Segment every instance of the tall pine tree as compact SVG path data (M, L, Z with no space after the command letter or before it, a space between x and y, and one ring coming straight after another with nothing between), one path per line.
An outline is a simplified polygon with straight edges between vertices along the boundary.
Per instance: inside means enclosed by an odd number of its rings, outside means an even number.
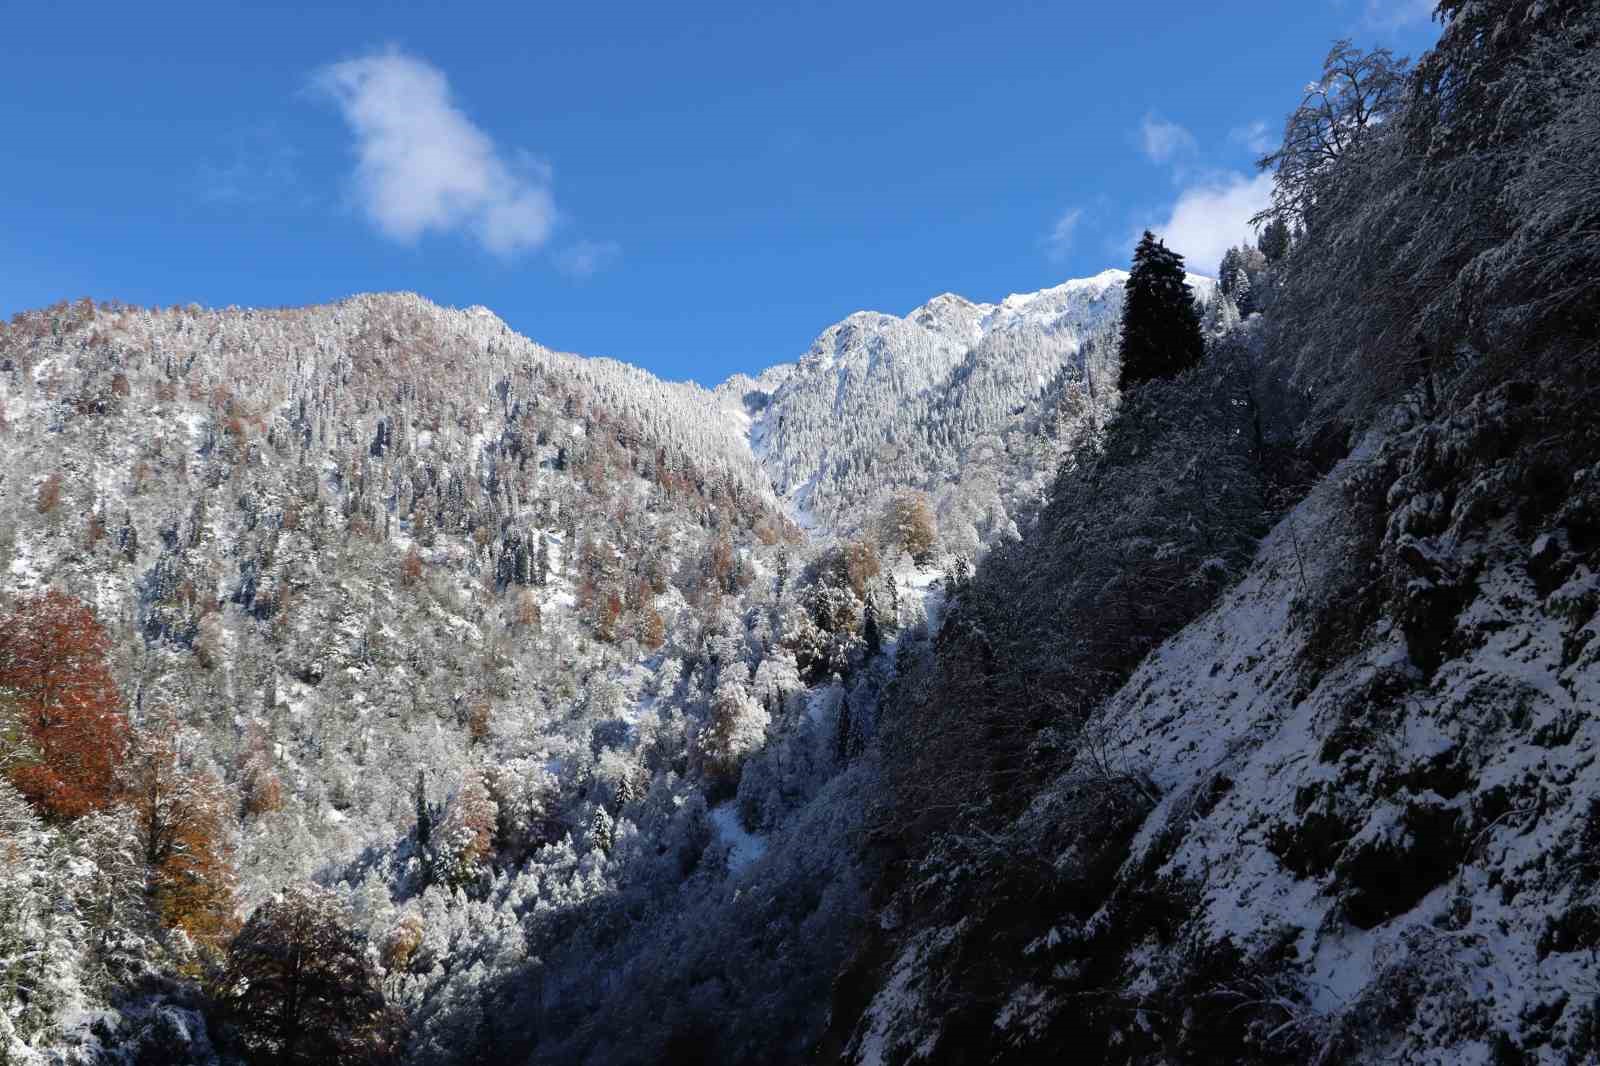
M1236 272L1241 268L1242 263L1238 248L1230 246L1223 255L1217 273L1218 284L1222 293L1231 297L1233 293L1233 285Z
M419 847L426 848L430 842L432 826L432 813L428 803L423 770L419 768L415 787L416 835Z
M1186 282L1183 258L1146 230L1136 248L1130 277L1127 282L1120 341L1121 370L1119 387L1126 389L1148 380L1171 377L1199 363L1205 349L1192 288Z
M1275 217L1268 221L1261 234L1257 245L1268 263L1276 263L1286 255L1291 245L1291 237L1288 225L1281 218Z
M882 637L877 615L876 605L873 598L869 596L867 600L863 630L863 640L867 657L869 660L878 655L882 649Z

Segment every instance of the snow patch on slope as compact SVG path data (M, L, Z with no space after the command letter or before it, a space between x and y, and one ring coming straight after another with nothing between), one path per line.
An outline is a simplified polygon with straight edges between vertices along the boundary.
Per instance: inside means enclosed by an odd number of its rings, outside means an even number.
M730 847L728 865L730 872L738 874L760 859L766 852L768 844L764 837L750 832L744 828L733 801L728 801L709 809L708 815L721 837Z

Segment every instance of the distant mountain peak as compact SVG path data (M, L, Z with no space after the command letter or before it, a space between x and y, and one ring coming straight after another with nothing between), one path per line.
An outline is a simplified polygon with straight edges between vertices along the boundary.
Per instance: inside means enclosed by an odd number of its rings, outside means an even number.
M722 405L745 430L754 453L801 523L840 533L864 521L882 494L910 485L935 491L957 485L980 468L1025 495L1034 491L1018 480L1019 471L977 458L968 449L1010 430L1036 426L1071 381L1082 381L1089 372L1080 350L1090 337L1113 329L1120 316L1126 270L1108 269L1093 276L1068 280L1036 292L1011 294L997 303L981 303L954 292L942 292L902 316L867 310L857 311L821 331L805 353L754 378L737 374L717 389ZM1200 296L1209 294L1211 280L1191 275ZM987 442L979 448L984 457L1001 455ZM1114 374L1102 392L1114 391Z

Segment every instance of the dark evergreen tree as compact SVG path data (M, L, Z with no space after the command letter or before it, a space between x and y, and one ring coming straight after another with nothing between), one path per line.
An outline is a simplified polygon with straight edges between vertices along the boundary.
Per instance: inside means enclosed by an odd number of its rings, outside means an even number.
M1247 316L1259 309L1257 302L1252 292L1252 287L1248 271L1241 265L1233 276L1230 294L1236 305L1241 316Z
M1281 218L1274 217L1267 224L1261 234L1258 244L1259 249L1269 263L1276 263L1287 254L1291 241L1289 227Z
M1121 370L1120 386L1125 389L1152 379L1168 378L1198 364L1205 348L1193 292L1186 280L1183 258L1146 230L1138 244L1126 290L1120 341Z
M774 596L777 600L782 598L790 576L791 561L787 545L779 545L776 566L776 575L774 589Z
M419 847L426 848L430 842L432 823L432 817L427 800L423 769L418 769L415 792L416 820L416 834Z
M1235 294L1233 287L1236 272L1241 269L1242 265L1238 248L1230 246L1224 254L1219 265L1217 276L1221 292L1231 297Z
M867 656L870 660L882 651L882 637L874 598L869 596L867 601L862 636Z
M834 755L840 763L848 762L850 753L850 737L853 731L851 706L849 699L842 699L839 704L838 715L835 724L835 733L833 739Z
M515 543L514 558L514 577L517 584L526 587L536 583L535 564L534 553L529 551L527 539L518 536Z
M544 534L540 533L533 566L533 583L539 587L543 587L547 584L550 568L549 542Z
M615 842L615 821L605 806L601 804L596 807L594 818L591 823L590 834L591 844L600 850L609 853Z
M123 525L118 535L119 545L126 561L131 563L137 560L139 546L137 529L132 521L130 513L125 511Z

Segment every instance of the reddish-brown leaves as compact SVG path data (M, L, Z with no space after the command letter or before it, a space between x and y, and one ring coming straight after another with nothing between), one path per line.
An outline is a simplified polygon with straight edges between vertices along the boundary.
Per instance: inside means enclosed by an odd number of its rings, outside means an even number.
M174 717L163 715L136 734L125 776L125 800L134 813L149 873L151 894L164 923L182 929L195 939L220 945L234 930L234 880L227 829L231 806L223 785L214 775L189 765L180 742L180 729Z
M23 600L0 618L0 687L14 692L22 725L32 748L32 758L7 770L20 793L50 816L68 819L109 806L116 796L116 772L126 750L129 726L121 710L121 697L105 661L110 640L86 605L56 590Z

